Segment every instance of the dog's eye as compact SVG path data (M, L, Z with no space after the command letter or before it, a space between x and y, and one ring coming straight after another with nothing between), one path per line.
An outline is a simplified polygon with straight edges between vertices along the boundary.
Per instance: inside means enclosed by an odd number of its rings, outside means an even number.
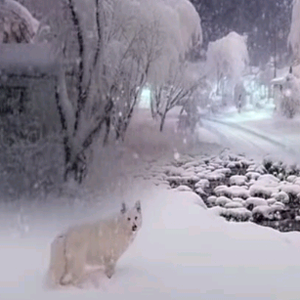
M135 219L136 220L139 218L136 216Z
M129 221L132 219L128 218L128 222Z

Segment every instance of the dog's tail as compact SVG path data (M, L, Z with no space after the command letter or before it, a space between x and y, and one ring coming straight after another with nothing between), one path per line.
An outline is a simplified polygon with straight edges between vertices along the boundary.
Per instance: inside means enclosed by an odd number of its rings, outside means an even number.
M66 269L67 265L66 258L66 235L62 234L64 235L60 235L55 238L51 245L50 262L49 267L44 279L44 287L47 289L52 289L60 286L62 277L66 274Z

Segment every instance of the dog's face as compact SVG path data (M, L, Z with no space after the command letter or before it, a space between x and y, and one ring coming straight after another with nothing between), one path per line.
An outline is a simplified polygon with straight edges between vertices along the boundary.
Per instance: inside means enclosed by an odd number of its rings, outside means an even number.
M130 228L131 228L132 232L136 232L137 231L141 228L142 224L141 204L140 201L137 201L134 206L134 207L129 210L127 208L125 203L122 203L122 207L121 212Z

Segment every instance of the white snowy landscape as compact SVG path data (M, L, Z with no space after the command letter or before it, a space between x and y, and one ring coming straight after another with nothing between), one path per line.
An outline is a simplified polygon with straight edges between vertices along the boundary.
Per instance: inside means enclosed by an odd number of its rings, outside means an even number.
M216 154L213 159L217 162L219 144L202 144L205 154L192 156L175 154L175 158L171 157L170 136L165 134L163 143L158 134L150 135L151 129L145 126L143 134L147 131L151 141L152 148L148 145L148 152L145 156L134 143L136 136L133 126L123 150L127 164L116 163L118 170L115 175L116 181L121 180L120 188L115 188L115 192L97 196L70 204L64 202L64 199L51 199L48 205L44 203L18 204L1 204L1 257L0 287L1 299L86 299L97 299L101 297L108 299L119 299L125 297L133 299L160 297L170 299L297 299L300 289L298 284L300 264L299 259L300 235L296 232L284 233L249 222L238 223L230 222L219 216L222 210L235 211L229 215L242 216L247 210L245 200L230 200L242 195L241 191L226 200L231 203L241 202L243 208L225 208L221 201L219 207L208 209L201 198L188 187L170 189L168 178L175 172L178 178L188 179L206 172L208 179L210 174L221 174L225 170L204 172L204 161L211 157L212 152ZM122 200L132 204L137 198L142 200L143 225L134 243L119 261L115 275L110 279L99 276L99 289L89 284L84 290L68 287L55 291L44 289L44 278L49 263L50 247L53 237L65 227L77 222L115 212L120 206ZM274 202L260 204L264 208L274 206ZM257 179L261 174L252 172L253 178ZM239 180L233 180L232 184L240 186ZM183 163L182 167L175 167L177 161ZM130 159L131 150L137 155ZM127 169L127 178L122 174ZM153 161L148 158L157 156ZM243 190L249 193L248 187ZM167 161L165 155L169 157Z
M263 0L257 1L203 0L0 0L0 300L107 299L232 299L297 300L300 296L300 54L300 0ZM111 278L102 271L88 275L82 285L66 284L59 277L60 286L51 289L46 281L51 255L51 245L55 237L64 238L65 278L70 257L66 228L71 226L121 215L122 202L131 206L140 199L143 222L135 239L116 264L115 272Z

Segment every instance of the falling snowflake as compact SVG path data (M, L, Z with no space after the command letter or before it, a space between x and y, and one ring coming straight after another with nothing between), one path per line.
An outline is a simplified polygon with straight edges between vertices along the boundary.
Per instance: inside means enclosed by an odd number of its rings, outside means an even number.
M177 151L176 149L174 153L174 158L175 160L179 160L180 159L180 155Z
M291 97L292 93L291 89L287 89L284 91L284 95L287 97Z

